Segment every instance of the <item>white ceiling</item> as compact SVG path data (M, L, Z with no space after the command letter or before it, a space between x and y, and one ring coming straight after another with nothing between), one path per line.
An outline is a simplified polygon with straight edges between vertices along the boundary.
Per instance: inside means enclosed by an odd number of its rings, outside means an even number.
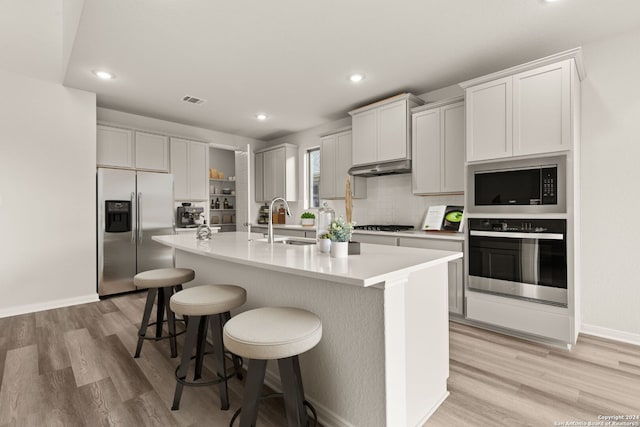
M65 79L65 85L95 92L100 106L266 140L344 117L349 109L404 91L419 94L640 27L640 0L560 0L552 4L537 0L270 0L86 0ZM99 81L90 70L105 68L118 75L114 81ZM209 100L199 107L179 101L186 94ZM358 85L351 84L346 77L356 71L366 74L366 79ZM256 122L255 115L263 111L271 117L265 122Z

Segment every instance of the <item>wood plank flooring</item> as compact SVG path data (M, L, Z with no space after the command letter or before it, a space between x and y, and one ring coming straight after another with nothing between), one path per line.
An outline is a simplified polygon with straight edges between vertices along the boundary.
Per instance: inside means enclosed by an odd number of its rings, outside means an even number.
M178 361L169 357L168 341L145 341L141 358L132 359L146 294L136 293L116 297L95 303L0 319L0 427L11 426L227 426L232 415L241 402L242 381L230 380L231 411L220 411L217 388L185 388L179 412L170 410L175 384L173 373ZM582 336L573 351L569 352L544 346L451 322L449 397L424 426L428 427L473 426L553 426L554 422L575 421L598 421L598 415L640 414L640 347ZM270 427L286 425L281 401L272 399L261 404L259 426ZM205 373L211 375L210 358L205 365Z
M448 386L451 394L425 425L426 427L473 426L553 426L566 421L599 422L598 415L640 415L640 347L582 335L571 352L541 345L468 326L450 322L450 375ZM640 426L640 419L635 419L635 425Z

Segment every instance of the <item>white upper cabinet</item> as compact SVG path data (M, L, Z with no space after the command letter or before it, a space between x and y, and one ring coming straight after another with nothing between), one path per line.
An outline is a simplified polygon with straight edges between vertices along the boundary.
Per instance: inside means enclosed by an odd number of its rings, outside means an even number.
M504 158L512 156L512 77L508 77L469 88L466 92L467 161Z
M136 169L150 170L167 172L169 169L169 138L165 136L135 131L135 165Z
M352 134L351 129L322 137L320 143L321 168L320 175L320 190L319 194L321 199L343 199L346 195L346 180L351 163L352 149ZM361 177L351 177L351 193L353 198L366 198L366 179Z
M424 103L422 100L410 94L402 94L349 112L352 117L352 165L364 165L378 162L407 159L411 157L410 109Z
M135 131L108 126L97 125L97 165L101 166L147 170L166 172L169 170L169 142L166 136Z
M464 103L449 100L414 109L412 128L413 135L412 142L413 153L412 176L413 194L463 193L464 188Z
M208 146L203 143L175 138L171 138L170 144L171 158L171 172L174 176L174 198L177 200L208 200Z
M513 130L514 134L513 145L513 155L523 155L570 150L571 132L571 76L570 61L564 61L558 64L554 64L517 74L513 78Z
M255 195L255 201L260 202L265 202L264 191L264 176L263 168L264 164L263 159L263 153L256 153L255 156L254 177Z
M572 109L576 106L578 94L572 94L572 80L578 78L575 59L566 59L550 63L546 58L539 61L542 65L534 67L529 64L497 73L502 77L486 81L490 76L461 84L466 90L466 145L467 162L568 151L572 148Z
M353 165L367 164L377 161L377 110L373 109L352 116L352 127L353 131L352 146L352 161Z
M128 168L134 168L133 155L133 131L107 126L97 125L97 166L106 166Z
M257 202L268 202L275 197L282 197L289 201L297 201L297 157L298 147L291 144L284 144L262 150L256 153L255 171L256 179L256 190L255 194Z

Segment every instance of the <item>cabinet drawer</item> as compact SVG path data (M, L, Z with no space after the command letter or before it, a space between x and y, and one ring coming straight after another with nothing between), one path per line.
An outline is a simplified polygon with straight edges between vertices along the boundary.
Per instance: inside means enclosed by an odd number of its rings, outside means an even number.
M435 239L421 238L403 238L402 236L399 240L399 246L429 249L440 250L457 251L459 252L463 251L463 241L455 241Z

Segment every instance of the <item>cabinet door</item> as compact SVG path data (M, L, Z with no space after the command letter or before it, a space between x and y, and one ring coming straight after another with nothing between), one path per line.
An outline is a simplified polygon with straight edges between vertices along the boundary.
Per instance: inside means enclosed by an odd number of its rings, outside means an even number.
M189 163L188 167L189 179L189 191L191 199L200 200L208 200L208 160L207 156L208 152L208 148L206 144L195 142L190 142L189 147Z
M464 103L460 103L454 104L442 107L440 116L441 122L441 161L440 176L441 192L445 193L464 192L464 149L465 145L464 130Z
M467 161L471 161L502 158L512 156L512 76L500 79L466 89L466 120Z
M337 137L333 135L321 139L320 148L320 184L319 195L321 199L330 199L336 197L336 151ZM349 160L351 156L349 155Z
M169 145L168 138L164 136L139 132L135 132L135 168L140 169L162 171L166 172L169 168Z
M399 159L404 159L407 155L407 107L406 100L401 100L379 107L377 119L377 161L383 161Z
M463 262L462 258L448 263L448 282L449 304L449 312L462 315L463 313Z
M97 125L97 145L96 149L97 153L97 165L102 166L108 166L129 168L133 168L133 131L105 126Z
M349 132L337 134L336 147L335 173L334 192L336 198L346 198L346 180L352 161L352 133ZM364 178L357 178L351 177L351 183L352 197L356 188L357 182Z
M189 167L188 163L189 159L189 141L172 138L170 142L171 160L171 172L174 176L174 198L177 200L184 200L189 199L189 176L188 171Z
M354 115L352 118L352 165L361 165L375 162L377 159L377 109L373 109Z
M254 176L255 194L255 202L264 202L266 199L264 195L264 174L263 153L256 153L255 156Z
M513 155L525 155L561 151L570 149L571 102L571 61L567 60L518 74L513 77L513 136Z
M263 160L264 168L263 172L264 180L264 198L268 201L278 196L285 197L285 147L273 150L265 151L263 154Z
M436 109L420 112L413 115L412 120L412 181L413 193L420 194L436 193L440 192L440 163L441 159L440 148L441 144L440 127L440 109Z

